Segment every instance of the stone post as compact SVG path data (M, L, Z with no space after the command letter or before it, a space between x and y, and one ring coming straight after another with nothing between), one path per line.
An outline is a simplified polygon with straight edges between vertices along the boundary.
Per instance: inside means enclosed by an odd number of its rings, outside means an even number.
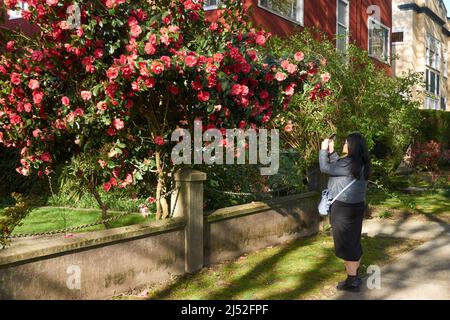
M204 256L203 252L204 248L203 237L204 234L203 225L204 218L203 213L203 181L205 181L207 176L206 173L190 169L182 169L174 174L176 186L180 189L172 195L171 207L173 208L173 217L183 217L186 219L185 236L185 272L190 273L200 270L204 264Z

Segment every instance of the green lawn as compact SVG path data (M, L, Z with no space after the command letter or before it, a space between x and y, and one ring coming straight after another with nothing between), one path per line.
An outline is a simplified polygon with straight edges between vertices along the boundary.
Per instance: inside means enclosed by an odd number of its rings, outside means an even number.
M331 236L326 234L320 234L313 237L298 240L275 247L265 249L252 253L237 260L203 269L196 274L184 276L169 283L148 289L148 299L187 299L191 300L202 299L314 299L323 298L332 294L335 284L346 276L342 261L334 256L333 242ZM364 237L362 242L364 252L361 270L365 271L369 265L376 264L380 266L385 264L399 255L412 249L421 243L420 241L386 238L370 238ZM133 295L116 296L115 299L135 299Z
M88 210L66 209L47 207L35 209L24 219L22 225L17 227L14 231L12 235L27 233L37 233L62 229L68 227L72 227L91 223L102 219L100 210ZM134 224L147 222L154 219L153 214L146 218L145 218L138 214L134 214L123 217L116 221L110 223L110 227L119 227ZM102 225L98 225L93 227L88 228L77 231L78 232L85 232L87 231L102 230L106 228ZM118 213L112 213L111 217Z

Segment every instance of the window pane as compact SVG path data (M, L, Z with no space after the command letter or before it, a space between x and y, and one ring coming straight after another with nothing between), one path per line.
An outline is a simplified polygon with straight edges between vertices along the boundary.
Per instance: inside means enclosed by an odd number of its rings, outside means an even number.
M260 5L267 8L272 10L280 14L295 20L299 21L299 17L297 15L297 11L298 9L297 4L297 0L260 0Z
M343 2L344 1L339 1L338 4L338 22L342 24L347 26L348 25L347 18L347 7L348 7L347 3Z
M368 20L370 21L369 26L369 54L374 57L382 61L387 61L389 57L389 30L381 25L377 23L372 20Z

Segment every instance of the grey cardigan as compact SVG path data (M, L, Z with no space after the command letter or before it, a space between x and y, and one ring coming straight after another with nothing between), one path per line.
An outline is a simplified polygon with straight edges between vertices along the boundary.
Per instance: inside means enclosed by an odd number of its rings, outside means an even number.
M351 173L351 159L347 157L340 158L336 151L329 155L327 150L320 150L319 157L320 168L321 172L329 175L328 185L329 195L333 198L354 179L353 175ZM348 203L356 203L365 202L366 196L367 181L362 177L354 183L337 198L336 200Z

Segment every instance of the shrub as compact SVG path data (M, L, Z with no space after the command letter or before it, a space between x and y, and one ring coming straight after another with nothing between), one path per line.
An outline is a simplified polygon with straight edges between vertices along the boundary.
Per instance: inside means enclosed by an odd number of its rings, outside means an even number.
M313 52L320 53L321 65L321 73L330 75L328 87L332 94L318 102L305 101L300 93L293 100L294 107L276 118L276 126L292 124L287 132L283 133L285 143L298 150L303 157L305 168L317 162L317 152L320 147L320 142L332 132L337 132L338 137L336 147L339 151L346 134L356 131L362 132L366 139L374 160L375 174L386 177L398 167L417 130L420 117L417 103L412 100L414 86L420 82L421 74L413 73L397 78L392 77L374 63L373 59L368 56L367 52L351 44L345 57L335 49L334 43L321 33L314 30L309 30L293 35L287 40L274 38L269 48L281 56L300 49L307 55Z

